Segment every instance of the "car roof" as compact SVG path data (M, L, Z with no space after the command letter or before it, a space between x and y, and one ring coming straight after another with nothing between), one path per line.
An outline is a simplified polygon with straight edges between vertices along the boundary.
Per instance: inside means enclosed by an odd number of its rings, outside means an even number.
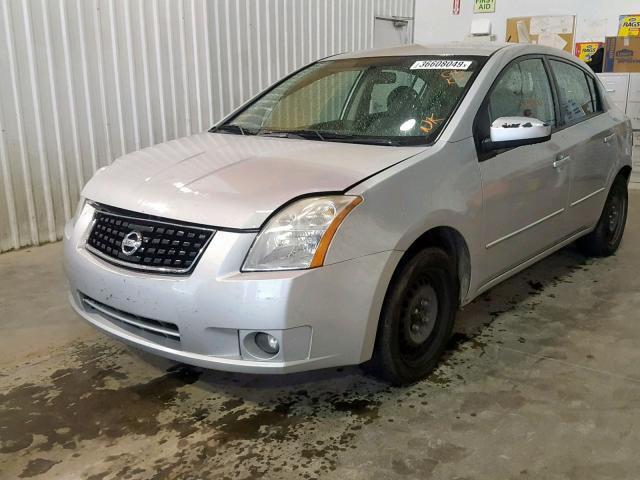
M354 52L347 52L331 57L331 59L341 59L392 56L396 56L400 57L405 56L434 55L464 55L489 56L498 50L505 48L513 47L519 44L508 43L486 42L476 43L468 42L455 42L439 44L416 44L418 43L387 48L371 49Z

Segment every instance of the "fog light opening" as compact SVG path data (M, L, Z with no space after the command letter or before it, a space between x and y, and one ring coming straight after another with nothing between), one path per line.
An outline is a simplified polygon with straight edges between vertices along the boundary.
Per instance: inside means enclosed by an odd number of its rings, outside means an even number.
M278 340L273 336L264 332L260 332L255 334L254 340L259 349L265 353L269 355L276 355L279 351L280 348Z

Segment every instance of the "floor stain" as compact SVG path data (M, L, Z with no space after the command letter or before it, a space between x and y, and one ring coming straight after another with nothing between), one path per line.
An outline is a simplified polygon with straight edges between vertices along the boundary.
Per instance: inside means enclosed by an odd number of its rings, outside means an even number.
M26 467L19 476L21 478L29 478L40 475L44 474L50 470L54 465L61 463L61 461L55 461L49 460L42 458L36 458L29 461Z
M533 290L538 291L542 291L544 288L544 286L542 282L529 280L527 283Z
M99 362L115 348L99 344L94 346L83 346L75 353L76 357L85 359L77 369L67 368L55 371L50 377L50 383L21 385L0 396L0 453L15 453L31 447L33 451L46 452L57 446L68 449L75 448L78 442L104 437L113 439L132 434L152 436L157 434L161 428L179 429L184 436L194 430L188 423L177 419L164 427L156 417L178 398L180 387L196 382L200 374L191 369L183 366L145 383L118 388L106 388L105 384L108 379L122 381L127 375L113 365L104 365Z
M354 472L366 467L357 463L360 455L379 465L377 479L395 476L422 478L472 457L474 447L457 442L465 432L474 432L489 418L517 418L530 400L521 390L496 387L489 391L472 391L474 383L488 378L493 350L504 342L512 346L539 348L562 345L563 332L574 323L591 329L596 327L581 318L591 310L587 304L567 314L560 305L540 305L540 291L545 290L555 302L557 287L571 282L578 269L572 267L579 256L572 251L554 258L555 268L532 269L512 282L496 288L466 307L461 316L466 322L457 327L439 367L424 381L405 388L393 388L354 367L285 376L254 376L205 371L180 364L161 369L149 367L150 358L103 339L68 347L61 364L38 382L28 375L0 394L0 471L14 459L23 462L16 474L24 478L47 477L65 462L76 466L88 480L196 478L237 479L266 478L321 478L338 474L348 458ZM363 441L388 428L398 445L379 443L378 449L396 448L395 453L376 460L376 454L361 450ZM444 413L443 401L447 406L449 441L441 441L434 432L434 426ZM104 451L95 467L84 465L84 459L98 448ZM563 401L579 401L582 391L561 391ZM118 447L129 443L137 448L130 451ZM563 418L574 418L566 412Z

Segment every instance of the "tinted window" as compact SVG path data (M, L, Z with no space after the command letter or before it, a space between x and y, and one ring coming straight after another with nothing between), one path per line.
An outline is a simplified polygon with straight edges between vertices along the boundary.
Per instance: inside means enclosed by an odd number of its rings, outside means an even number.
M551 60L550 62L558 85L560 106L565 123L574 123L595 112L596 110L587 81L587 76L580 68L572 66L568 63L559 61Z
M270 128L279 129L286 128L289 123L293 121L303 124L313 124L331 121L339 117L350 92L358 78L360 72L353 70L347 70L330 73L317 79L314 83L304 85L293 91L288 96L273 104L270 113ZM268 95L262 103L268 106L274 100L272 95ZM262 110L255 109L244 118L248 119L250 114L259 113L268 113L268 109ZM255 121L262 122L263 116L255 117ZM305 104L305 108L299 107Z
M542 59L531 59L521 61L509 67L502 75L490 95L488 105L490 123L499 117L512 116L520 116L536 118L555 126L555 114L552 93Z
M549 81L542 59L526 59L508 66L501 74L490 93L486 98L482 108L479 112L476 125L477 129L476 138L478 142L488 141L490 134L490 125L498 118L506 116L520 116L536 118L555 126L556 122L553 98Z
M394 144L424 144L434 138L446 123L484 61L476 57L421 57L379 57L321 61L306 68L287 79L245 108L221 127L233 127L243 135L293 134L318 140Z
M390 94L398 87L405 86L414 89L418 94L424 85L424 81L418 77L402 71L383 71L383 73L393 80L388 83L378 82L373 81L373 86L371 94L369 113L375 113L386 112L388 108Z

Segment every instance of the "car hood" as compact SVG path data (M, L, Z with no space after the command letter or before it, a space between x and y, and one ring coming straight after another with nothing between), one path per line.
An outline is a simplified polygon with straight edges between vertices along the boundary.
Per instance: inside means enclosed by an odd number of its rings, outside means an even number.
M354 184L415 154L422 149L414 147L392 147L282 138L246 136L227 134L203 133L161 144L125 155L106 168L99 170L86 186L82 194L87 199L115 207L167 218L226 228L243 229L258 228L273 211L288 201L301 195L318 192L342 192Z

